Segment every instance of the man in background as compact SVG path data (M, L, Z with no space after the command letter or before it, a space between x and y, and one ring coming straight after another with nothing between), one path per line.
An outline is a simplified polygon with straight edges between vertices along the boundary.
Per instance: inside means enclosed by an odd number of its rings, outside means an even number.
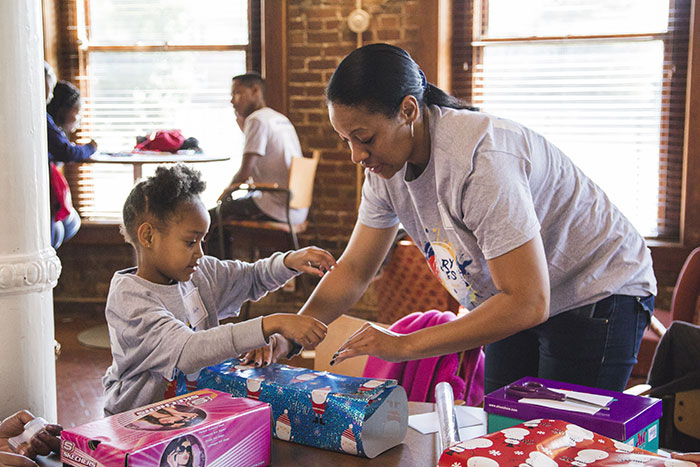
M235 191L231 197L230 190L251 179L255 182L267 184L276 184L282 188L288 188L289 168L293 157L301 157L302 153L300 143L294 127L287 117L265 105L265 82L258 73L246 73L233 78L231 93L231 102L235 110L237 122L244 134L244 147L241 165L231 181L220 197L222 218L287 221L285 194L254 191L237 198ZM293 225L305 221L308 209L291 209L290 216ZM217 219L213 215L212 222Z

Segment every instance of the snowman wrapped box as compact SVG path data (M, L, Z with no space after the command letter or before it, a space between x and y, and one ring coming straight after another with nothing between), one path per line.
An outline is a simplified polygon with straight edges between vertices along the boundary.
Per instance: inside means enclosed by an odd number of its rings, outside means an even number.
M394 380L386 380L352 377L274 363L264 368L240 365L239 360L231 359L221 364L203 369L197 378L197 388L210 388L269 403L272 408L273 435L278 439L354 455L372 458L403 441L407 430L408 408L405 390Z
M227 393L204 389L128 411L70 429L65 429L61 435L61 460L64 465L99 467L135 467L180 465L219 466L243 465L248 466L265 466L271 463L271 446L270 405L245 398L236 398Z
M569 422L551 419L536 419L480 437L455 443L443 452L439 460L438 467L568 467L576 466L619 467L639 466L652 467L698 467L692 462L669 459L616 440L603 436Z

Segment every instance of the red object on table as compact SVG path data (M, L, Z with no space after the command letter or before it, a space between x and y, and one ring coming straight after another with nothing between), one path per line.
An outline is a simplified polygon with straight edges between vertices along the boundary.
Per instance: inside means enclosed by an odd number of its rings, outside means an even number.
M185 139L180 130L176 129L171 130L159 130L154 133L145 141L136 145L134 148L135 151L162 151L176 153L181 147L185 140Z

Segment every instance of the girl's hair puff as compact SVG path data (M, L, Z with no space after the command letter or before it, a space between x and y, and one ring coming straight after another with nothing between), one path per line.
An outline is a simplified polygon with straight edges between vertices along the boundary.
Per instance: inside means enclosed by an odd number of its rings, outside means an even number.
M123 221L120 230L126 241L136 247L138 243L137 236L137 230L139 225L148 220L156 223L156 227L164 229L172 216L176 214L183 204L197 200L206 187L206 183L202 181L200 172L183 164L177 164L171 167L159 166L153 176L141 181L132 189L125 202L123 209Z

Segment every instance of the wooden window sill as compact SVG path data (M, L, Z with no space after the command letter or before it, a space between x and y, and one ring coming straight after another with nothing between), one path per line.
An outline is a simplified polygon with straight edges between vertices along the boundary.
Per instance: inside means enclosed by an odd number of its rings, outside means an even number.
M119 231L120 221L116 220L91 220L83 219L79 230L75 237L69 241L73 244L126 245L124 238Z

